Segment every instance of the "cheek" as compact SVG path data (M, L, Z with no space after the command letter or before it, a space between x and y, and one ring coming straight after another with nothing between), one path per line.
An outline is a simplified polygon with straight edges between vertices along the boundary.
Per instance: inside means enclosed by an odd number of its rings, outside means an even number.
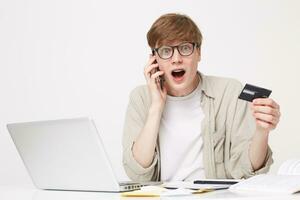
M165 70L167 67L168 66L164 63L159 62L158 64L159 66L159 70L164 71L165 71Z
M188 65L191 66L189 68L193 71L197 69L198 65L198 60L196 59L194 59L190 61Z

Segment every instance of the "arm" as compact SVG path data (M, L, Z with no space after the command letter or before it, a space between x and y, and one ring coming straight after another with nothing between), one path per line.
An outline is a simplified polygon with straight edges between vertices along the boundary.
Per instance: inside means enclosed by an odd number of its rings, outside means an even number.
M242 89L241 83L232 85L230 92L226 92L231 94L229 106L227 112L227 121L226 132L227 138L231 138L230 139L227 146L229 155L225 163L228 177L239 179L243 178L247 178L253 176L257 174L266 173L269 169L273 161L272 156L272 152L268 144L268 134L264 134L258 127L256 121L254 116L253 118L253 110L251 110L251 105L249 102L238 99L239 94Z
M133 145L132 152L133 150L133 155L136 160L142 167L146 168L150 166L153 161L154 157L156 144L158 133L161 115L162 113L160 108L159 107L151 106L148 113L146 122L143 128Z
M136 140L134 144L132 149L134 157L139 164L145 168L149 167L153 160L155 152L155 148L157 140L159 129L160 121L164 107L166 98L166 89L164 86L162 90L157 79L159 76L163 75L164 71L156 71L155 73L151 73L158 67L158 64L154 62L155 60L155 56L151 56L149 60L144 69L144 74L151 96L151 105L149 109L146 122L142 130Z
M158 76L163 74L163 72L159 71L155 73L150 73L153 68L157 67L157 64L153 64L154 58L150 58L144 70L148 88L144 88L140 89L138 88L131 93L130 100L125 117L123 141L123 165L127 174L132 180L139 181L159 180L159 156L157 146L157 139L160 121L166 97L166 89L161 90L156 80Z
M267 156L268 142L269 132L274 129L275 129L279 121L280 115L280 109L278 104L274 100L267 98L269 99L255 99L251 105L251 109L256 122L256 129L251 142L249 151L249 155L252 166L255 171L261 168L265 160L266 154Z

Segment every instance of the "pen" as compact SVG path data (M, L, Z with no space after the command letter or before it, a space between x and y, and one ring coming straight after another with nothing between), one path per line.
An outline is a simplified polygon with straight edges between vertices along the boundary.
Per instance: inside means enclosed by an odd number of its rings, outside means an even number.
M238 181L232 180L196 180L195 179L194 184L217 184L232 185L238 183Z

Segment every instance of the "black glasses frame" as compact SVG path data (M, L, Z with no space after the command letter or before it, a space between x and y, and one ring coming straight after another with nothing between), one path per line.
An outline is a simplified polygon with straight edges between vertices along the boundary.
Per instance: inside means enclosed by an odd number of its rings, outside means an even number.
M185 42L178 45L174 46L168 46L166 47L171 47L172 49L172 53L170 57L166 58L162 58L158 52L158 50L162 47L152 49L152 54L155 55L155 51L157 53L160 58L165 60L169 59L173 56L174 52L174 48L176 48L178 52L181 56L188 56L192 54L193 54L195 47L198 48L200 47L200 44L196 43L189 42ZM192 52L190 54L186 55L182 55L178 48L180 46L183 44L187 44L188 43L193 45L193 47ZM161 46L164 47L166 46Z

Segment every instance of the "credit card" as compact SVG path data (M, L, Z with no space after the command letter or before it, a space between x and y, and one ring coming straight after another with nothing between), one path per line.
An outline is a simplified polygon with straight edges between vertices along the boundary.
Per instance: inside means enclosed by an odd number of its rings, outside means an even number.
M268 98L270 95L272 91L268 89L252 85L248 84L246 84L243 89L239 96L239 99L245 100L251 102L255 99L258 98Z

